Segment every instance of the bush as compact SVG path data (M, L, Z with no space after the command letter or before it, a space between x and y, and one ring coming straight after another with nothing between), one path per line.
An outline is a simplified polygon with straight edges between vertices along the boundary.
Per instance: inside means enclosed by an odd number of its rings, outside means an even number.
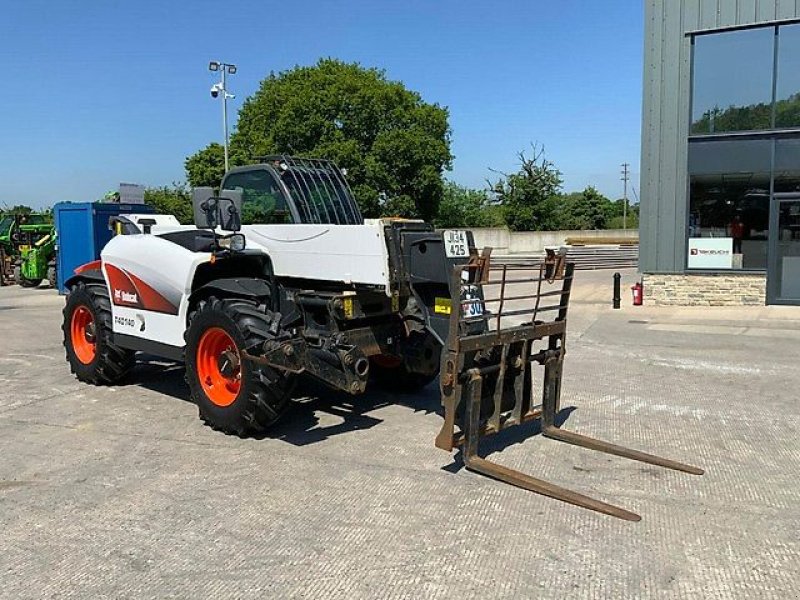
M184 184L173 184L172 187L165 186L156 188L147 188L144 195L145 203L153 207L160 214L169 214L174 215L181 224L192 224L194 221L191 193Z
M445 184L443 197L439 207L438 213L433 222L437 228L453 228L462 227L475 228L504 226L502 208L498 205L491 205L486 191L471 189L447 180Z

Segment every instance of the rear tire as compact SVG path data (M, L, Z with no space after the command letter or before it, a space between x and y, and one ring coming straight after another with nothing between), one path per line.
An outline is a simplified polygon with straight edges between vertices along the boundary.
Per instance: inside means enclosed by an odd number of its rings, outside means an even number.
M50 287L53 288L57 287L57 273L56 268L53 264L48 267L47 274L48 282Z
M124 377L133 365L135 360L135 352L118 347L113 342L111 306L109 296L105 285L79 282L70 289L63 312L64 317L62 327L67 360L71 370L78 380L96 385L106 385L116 383Z
M256 303L241 299L219 299L212 297L201 302L191 317L186 334L186 379L192 398L198 406L200 418L213 429L243 437L261 433L277 422L286 410L296 378L243 358L243 351L258 353L264 342L273 337L271 326L274 316L272 312L260 310Z
M38 287L41 283L43 279L28 279L21 277L18 281L20 286L27 288L33 288Z

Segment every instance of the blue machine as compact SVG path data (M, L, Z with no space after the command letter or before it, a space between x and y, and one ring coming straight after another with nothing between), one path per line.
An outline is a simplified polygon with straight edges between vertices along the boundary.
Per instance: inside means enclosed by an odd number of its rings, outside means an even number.
M109 219L117 215L153 213L154 209L150 206L142 204L127 204L92 202L75 203L63 202L55 205L53 209L58 242L57 261L57 277L59 293L65 294L64 282L72 276L76 267L100 258L100 253L104 246L114 235L109 226Z

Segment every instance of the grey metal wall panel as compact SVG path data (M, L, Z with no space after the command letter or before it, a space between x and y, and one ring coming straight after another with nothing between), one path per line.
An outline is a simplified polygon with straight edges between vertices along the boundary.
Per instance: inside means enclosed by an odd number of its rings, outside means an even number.
M640 207L640 271L653 271L658 263L657 251L658 231L658 208L661 202L659 187L660 177L659 172L660 164L658 150L658 127L660 122L661 65L663 22L663 4L654 0L647 0L645 7L645 50L644 73L643 123L642 128L643 134L640 187L642 203Z
M644 271L653 269L657 263L656 251L659 196L658 192L659 168L657 125L660 121L660 100L656 97L660 92L661 87L660 74L662 41L662 9L653 0L645 3L645 37L643 113L643 133L640 184L640 196L642 200L640 208L640 270Z
M776 0L776 10L778 19L782 19L793 18L797 16L797 4L796 0Z
M673 264L675 251L673 232L677 223L677 175L678 144L682 141L679 137L679 123L681 119L678 89L680 71L677 63L683 38L682 19L682 12L678 10L666 10L663 16L664 26L662 81L663 88L660 97L662 105L662 115L659 138L660 146L660 172L661 176L660 195L663 201L659 203L658 220L661 233L658 237L657 246L658 262L664 264ZM681 6L687 0L675 0L674 5ZM665 2L665 6L671 3Z
M686 2L683 12L683 30L687 31L698 30L701 26L701 8L699 2L689 1L691 2Z
M756 21L759 22L774 20L776 17L776 0L757 0L756 13Z
M700 29L706 29L718 27L718 9L719 7L718 0L700 0ZM665 6L669 6L669 10L676 10L680 7L673 1L667 0L655 0L659 3L663 1Z
M726 2L719 2L718 9L718 19L716 27L729 27L737 24L738 10L738 0L734 0Z
M686 246L688 137L689 132L691 83L691 41L686 32L701 30L769 22L775 19L800 18L800 0L645 0L645 31L643 108L641 172L640 269L646 272L682 272L685 267Z
M747 23L751 23L756 21L756 8L757 0L738 0L736 22L740 24Z

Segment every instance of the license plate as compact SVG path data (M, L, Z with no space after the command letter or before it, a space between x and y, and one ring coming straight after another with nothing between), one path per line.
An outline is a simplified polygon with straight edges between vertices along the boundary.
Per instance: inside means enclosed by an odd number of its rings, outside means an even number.
M447 258L458 258L467 257L469 254L466 231L460 230L445 230L443 233L443 239L445 247L445 253Z
M462 294L461 302L462 304L462 313L465 318L476 317L482 316L484 313L484 306L477 292L469 289Z

